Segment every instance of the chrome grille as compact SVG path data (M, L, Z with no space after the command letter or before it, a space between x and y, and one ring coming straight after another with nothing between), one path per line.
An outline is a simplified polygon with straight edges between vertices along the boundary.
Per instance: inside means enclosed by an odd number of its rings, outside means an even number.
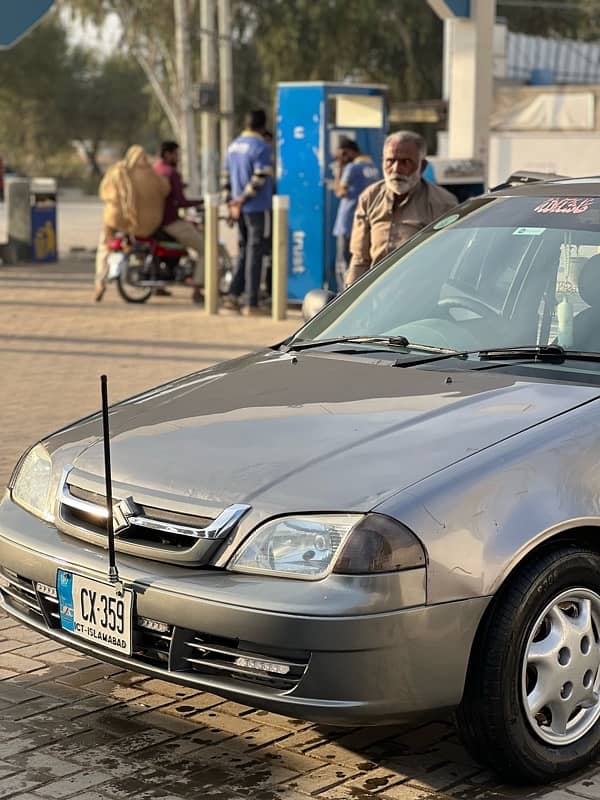
M250 506L243 504L234 504L224 509L214 518L204 517L140 503L132 497L116 498L113 507L115 542L117 551L141 557L159 560L169 563L202 565L208 564L224 538L234 531L242 517L250 510ZM102 546L106 544L106 525L107 513L105 497L102 493L77 486L71 475L72 467L68 466L64 471L59 491L59 504L56 525L64 532Z
M206 517L198 517L165 510L137 503L140 514L144 519L142 524L131 524L123 531L118 533L120 540L137 542L151 546L158 546L179 549L189 549L198 539L197 531L206 529L214 520ZM61 515L65 521L83 527L90 532L106 536L106 499L102 495L65 483L61 499Z
M289 690L295 687L306 671L308 664L309 654L303 651L275 652L266 652L260 646L221 637L217 637L202 633L188 632L185 642L181 668L208 675L227 677L238 680L247 681L278 689ZM248 663L275 664L281 672L272 672L239 663L240 658Z

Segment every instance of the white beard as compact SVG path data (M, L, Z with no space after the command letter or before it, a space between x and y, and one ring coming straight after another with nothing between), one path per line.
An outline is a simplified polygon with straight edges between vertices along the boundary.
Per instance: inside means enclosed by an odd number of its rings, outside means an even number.
M418 184L421 178L421 174L417 171L408 176L391 176L385 175L385 183L387 188L397 195L404 195L410 193Z

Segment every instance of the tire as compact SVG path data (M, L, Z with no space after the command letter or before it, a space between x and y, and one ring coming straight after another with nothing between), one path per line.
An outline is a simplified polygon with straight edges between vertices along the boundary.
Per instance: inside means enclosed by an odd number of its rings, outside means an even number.
M479 630L471 657L464 696L455 717L462 740L475 759L491 767L512 783L540 783L555 780L586 765L600 749L600 617L600 555L582 546L562 545L555 550L545 552L521 567L493 601Z
M143 303L147 301L152 294L152 287L139 287L130 281L132 270L128 259L125 266L119 273L117 281L117 286L119 293L124 300L129 303Z

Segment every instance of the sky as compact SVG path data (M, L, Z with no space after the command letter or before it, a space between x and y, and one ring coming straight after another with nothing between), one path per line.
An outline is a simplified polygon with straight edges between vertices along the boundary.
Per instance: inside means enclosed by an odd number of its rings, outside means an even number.
M105 55L109 55L117 47L121 30L121 25L116 15L112 14L107 15L102 26L98 27L89 22L83 24L73 19L67 10L62 10L61 16L67 28L70 43L74 45L83 45L99 51Z

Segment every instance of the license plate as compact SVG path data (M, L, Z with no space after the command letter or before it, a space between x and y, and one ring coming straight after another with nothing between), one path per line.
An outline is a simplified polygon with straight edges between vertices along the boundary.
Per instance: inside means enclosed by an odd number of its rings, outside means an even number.
M57 586L61 625L63 629L98 645L128 655L132 653L132 607L133 593L126 589L120 597L115 586L62 570L57 570Z

